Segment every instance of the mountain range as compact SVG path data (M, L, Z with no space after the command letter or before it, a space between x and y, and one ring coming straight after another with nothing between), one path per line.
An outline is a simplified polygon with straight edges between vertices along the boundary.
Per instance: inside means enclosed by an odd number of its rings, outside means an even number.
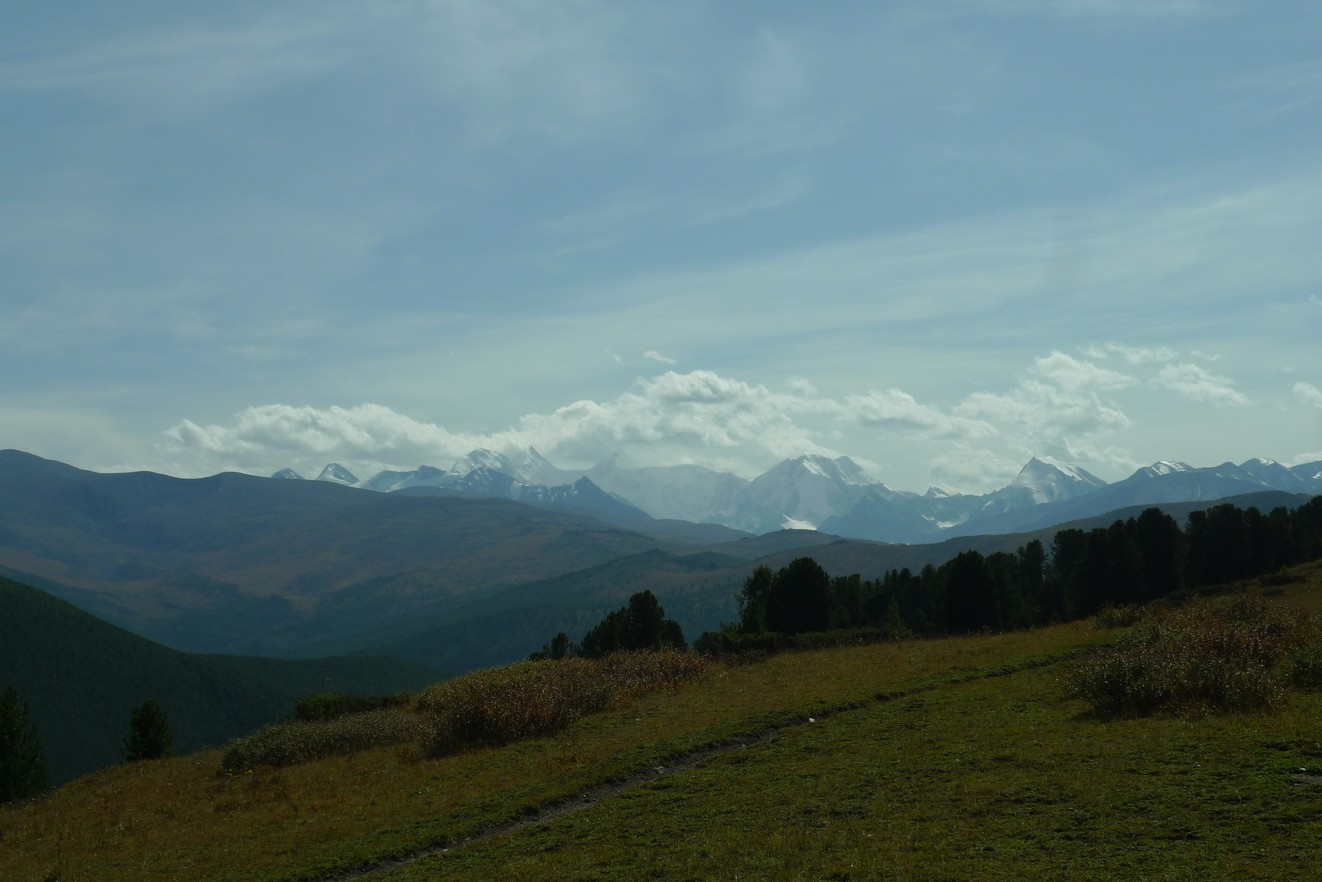
M229 473L187 480L148 472L99 474L10 449L0 452L0 574L55 595L105 620L179 651L296 658L341 655L394 656L450 674L524 657L561 629L575 638L638 590L652 590L691 637L738 617L738 588L756 565L780 566L810 555L829 571L876 579L893 569L940 565L964 551L1011 551L1034 538L1048 544L1062 526L1096 526L1135 515L1154 501L1177 519L1229 497L1264 510L1306 502L1319 474L1258 461L1206 470L1161 463L1113 485L1054 460L1034 459L1007 488L981 496L902 493L874 481L848 459L793 458L749 482L690 466L643 470L611 465L594 469L597 478L644 499L719 506L734 524L792 527L761 532L645 514L581 474L553 472L531 455L523 461L541 467L543 480L573 479L556 485L534 484L515 459L476 453L450 472L420 470L391 477L390 492L371 492L344 483L355 477L330 468L324 481L276 479ZM865 537L868 530L907 540L900 544ZM678 480L663 494L666 476Z
M922 494L894 490L871 476L850 459L807 455L783 461L752 480L690 464L630 469L611 460L581 472L559 469L531 448L515 457L484 449L474 450L445 471L425 465L409 472L385 471L362 483L339 464L328 464L317 479L384 492L428 492L473 497L495 497L587 514L713 523L756 534L785 529L815 529L841 536L893 543L928 543L952 536L1027 531L1128 506L1175 501L1207 501L1267 490L1309 494L1322 493L1322 461L1289 467L1262 458L1204 468L1163 461L1137 470L1129 478L1110 484L1074 465L1049 457L1033 457L1008 486L986 494L949 494L935 487ZM286 468L272 477L298 477Z

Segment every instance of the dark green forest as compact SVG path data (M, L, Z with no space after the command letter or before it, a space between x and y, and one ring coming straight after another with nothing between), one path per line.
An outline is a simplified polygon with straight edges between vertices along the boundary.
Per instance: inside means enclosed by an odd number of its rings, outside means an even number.
M0 577L0 689L13 688L18 699L30 709L29 719L37 734L52 784L58 784L122 760L133 710L151 700L169 718L175 752L186 753L213 746L293 714L298 697L325 690L384 693L419 688L437 680L439 674L420 665L382 658L287 660L194 655L170 649L109 624L35 588Z
M1322 557L1322 496L1295 509L1279 507L1264 515L1257 509L1224 504L1190 514L1184 527L1157 507L1093 530L1067 529L1057 532L1048 548L1035 539L1015 551L985 555L967 550L940 566L888 571L881 580L865 580L856 575L832 577L810 557L799 558L776 571L760 565L747 577L739 596L740 622L699 638L696 648L717 652L761 645L752 635L792 635L864 627L890 636L925 636L1020 629L1089 616L1108 606L1141 604L1201 588L1269 574L1286 566Z

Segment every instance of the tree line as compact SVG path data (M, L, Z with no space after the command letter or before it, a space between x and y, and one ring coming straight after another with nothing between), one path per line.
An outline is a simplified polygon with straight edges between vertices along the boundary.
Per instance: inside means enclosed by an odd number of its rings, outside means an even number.
M540 650L529 655L532 660L548 659L557 660L570 657L600 658L612 652L653 649L668 647L682 649L687 646L679 623L665 617L664 609L650 589L631 595L627 605L610 613L600 622L588 631L579 643L575 643L563 632L559 632Z
M1184 527L1157 507L1093 530L1067 529L1055 533L1049 549L1036 539L1009 553L963 552L939 567L930 565L915 573L906 568L888 571L882 579L864 580L858 575L832 577L811 557L799 558L776 571L760 565L747 577L739 595L739 623L726 627L724 634L795 634L853 628L879 629L895 635L932 635L1020 629L1088 616L1108 605L1140 604L1178 592L1268 574L1286 566L1322 557L1322 496L1296 509L1276 508L1265 515L1257 509L1224 504L1190 514ZM695 646L712 646L720 635L704 635Z

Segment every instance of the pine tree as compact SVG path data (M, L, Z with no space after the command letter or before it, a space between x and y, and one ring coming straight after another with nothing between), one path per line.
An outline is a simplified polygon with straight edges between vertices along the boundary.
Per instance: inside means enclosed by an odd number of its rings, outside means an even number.
M11 685L0 696L0 804L41 794L47 787L46 768L36 731L28 719L29 710L27 704L19 701L17 692Z
M171 755L172 733L164 711L158 703L150 699L132 710L129 736L123 743L123 752L125 761L129 762L167 757Z

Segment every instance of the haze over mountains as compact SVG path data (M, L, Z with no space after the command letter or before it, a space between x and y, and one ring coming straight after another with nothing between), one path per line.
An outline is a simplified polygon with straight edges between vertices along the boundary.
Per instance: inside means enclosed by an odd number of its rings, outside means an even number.
M1047 544L1062 524L1129 517L1153 502L1177 518L1226 498L1262 509L1298 505L1317 491L1322 465L1290 469L1262 461L1203 469L1162 462L1111 485L1064 463L1034 458L1008 487L982 496L904 493L878 482L846 458L798 457L750 481L690 466L634 470L612 462L581 474L558 469L531 451L521 458L476 451L445 472L431 467L379 475L364 483L343 468L329 467L320 481L276 479L229 473L187 480L148 472L98 474L10 449L0 455L0 573L50 593L152 640L184 651L289 657L355 654L398 657L452 673L523 658L560 630L577 637L636 591L651 589L690 638L736 618L738 587L757 564L779 567L808 554L829 571L877 579L894 569L940 565L964 551L1010 551L1035 538ZM363 491L357 485L384 487L388 492Z
M1164 461L1140 469L1124 480L1111 485L1081 468L1050 457L1033 457L1009 485L985 495L949 494L935 487L922 494L893 490L848 459L807 455L784 461L751 480L693 465L632 468L608 461L585 471L560 470L531 448L514 458L486 449L475 450L446 470L424 465L410 472L384 471L363 482L336 463L328 464L317 479L383 492L431 490L476 497L499 497L532 504L555 505L591 513L713 523L756 534L785 529L819 530L841 536L887 542L932 542L951 536L1024 531L1129 506L1159 502L1212 500L1267 490L1322 494L1322 461L1289 467L1262 458L1204 468ZM287 468L272 477L300 477Z

